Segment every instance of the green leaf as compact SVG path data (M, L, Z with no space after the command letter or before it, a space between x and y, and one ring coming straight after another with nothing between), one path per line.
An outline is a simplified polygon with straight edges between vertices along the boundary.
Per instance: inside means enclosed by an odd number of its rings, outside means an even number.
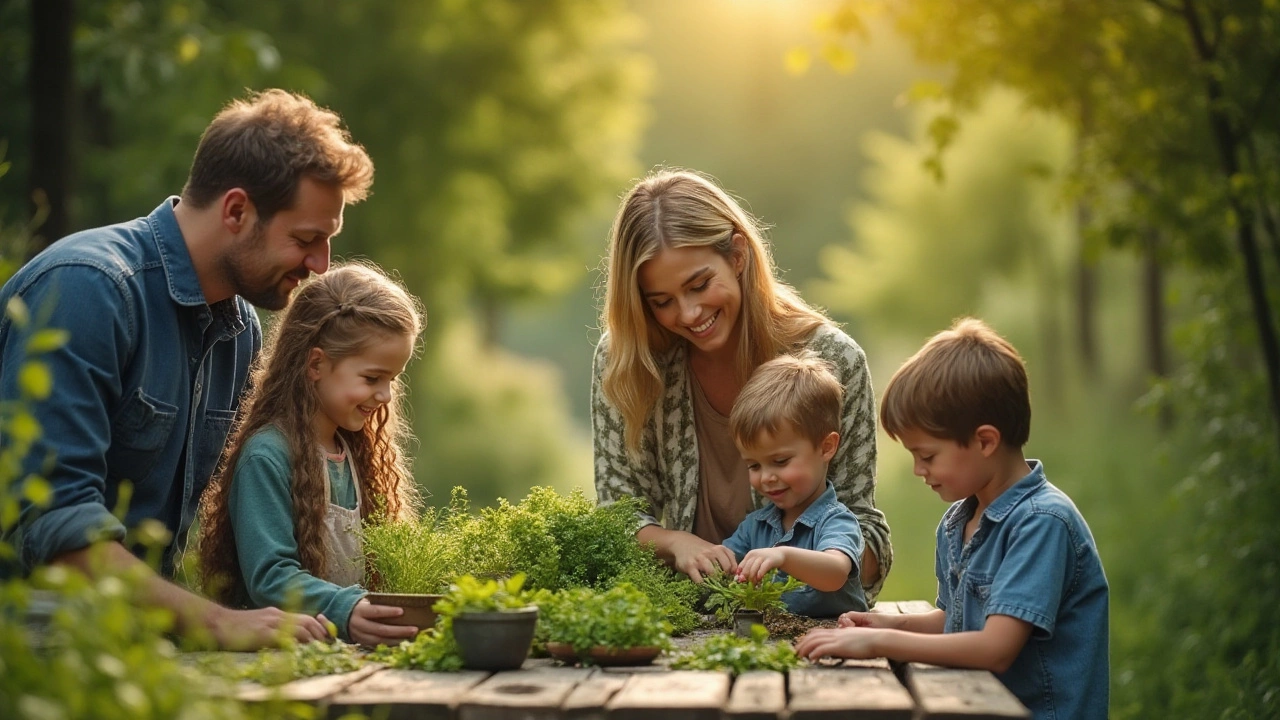
M23 486L23 497L38 507L46 507L52 502L53 496L52 486L48 482L41 478L32 476L27 479Z
M24 363L19 372L19 386L25 396L37 400L44 400L50 395L53 383L52 373L46 364L35 361L29 361Z
M52 351L64 346L69 338L69 334L66 330L58 329L43 329L33 334L27 343L27 353L32 354L38 354Z
M28 445L40 437L41 429L39 423L32 415L26 412L18 412L10 421L8 428L10 436L19 443Z
M23 300L19 296L14 296L7 302L5 311L7 316L18 328L25 328L29 322L30 317L28 308Z

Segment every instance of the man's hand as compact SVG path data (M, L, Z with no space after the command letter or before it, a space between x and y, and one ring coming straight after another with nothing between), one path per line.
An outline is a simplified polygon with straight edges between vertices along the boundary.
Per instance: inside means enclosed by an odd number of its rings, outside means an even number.
M401 641L414 638L421 628L411 626L390 625L378 621L384 619L403 616L404 608L372 604L364 597L353 607L348 626L348 633L352 640L362 645L373 647L380 645L395 645Z
M303 614L287 613L277 608L265 608L254 610L234 610L211 604L213 610L205 615L205 626L220 649L246 651L275 646L290 638L302 643L313 641L327 641L331 637L323 622L318 618Z

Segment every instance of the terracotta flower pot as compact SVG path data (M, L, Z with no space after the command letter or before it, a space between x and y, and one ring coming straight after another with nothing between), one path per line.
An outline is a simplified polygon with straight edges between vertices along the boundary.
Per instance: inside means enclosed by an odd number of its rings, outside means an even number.
M736 635L747 638L751 638L751 627L756 624L764 625L763 611L747 610L735 610L733 617L733 626Z
M380 622L393 625L417 627L420 632L432 628L435 624L437 615L432 608L436 603L442 599L442 595L434 594L369 593L366 597L371 604L401 607L405 611L400 617L384 619Z
M527 657L531 647L538 616L538 607L532 606L516 610L489 612L465 612L454 616L452 624L453 632L464 666L469 669L488 670L505 670L519 668Z

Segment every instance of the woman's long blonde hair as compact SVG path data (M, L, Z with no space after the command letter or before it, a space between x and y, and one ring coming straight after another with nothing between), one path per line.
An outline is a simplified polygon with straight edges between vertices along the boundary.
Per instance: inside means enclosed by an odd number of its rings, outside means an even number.
M371 264L346 263L304 283L270 333L265 349L255 364L249 389L242 400L238 422L226 447L217 473L201 501L200 580L206 592L224 602L243 606L248 600L239 563L228 503L234 472L247 439L265 428L275 427L287 440L292 474L291 492L294 534L302 567L318 577L326 572L326 545L323 532L327 478L312 421L319 409L317 392L306 371L311 348L319 348L334 362L356 355L388 335L413 337L415 347L425 319L419 303L398 283ZM414 511L417 496L404 447L411 437L403 412L404 383L397 377L392 384L392 400L373 413L359 432L337 429L348 447L359 478L364 519L376 513L394 520Z
M773 260L760 223L708 177L686 170L657 170L638 183L625 197L612 225L605 275L601 326L608 336L608 349L601 390L624 418L626 447L630 453L639 453L642 433L663 391L657 358L683 340L660 326L641 295L638 275L640 266L666 248L709 247L734 265L735 253L742 252L744 263L740 280L742 292L736 374L744 381L758 365L803 343L817 327L828 320L822 313L806 304L790 286L777 279ZM736 232L747 240L739 250L732 239Z

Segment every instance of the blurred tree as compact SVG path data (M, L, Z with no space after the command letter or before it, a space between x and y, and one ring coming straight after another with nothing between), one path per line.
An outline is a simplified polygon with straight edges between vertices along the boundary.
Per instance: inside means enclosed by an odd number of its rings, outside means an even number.
M922 163L931 151L927 132L932 114L921 108L910 141L886 134L868 134L864 144L873 164L863 181L872 197L854 207L849 216L856 245L827 246L821 254L829 279L815 284L816 298L838 312L856 315L875 332L925 337L963 314L979 314L994 278L1015 282L1027 276L1036 300L1034 323L1039 335L1044 386L1050 394L1063 386L1061 308L1069 241L1075 229L1060 201L1059 185L1069 163L1072 145L1069 127L1053 116L1026 109L1019 95L1006 90L992 93L963 118L963 127L949 147L946 183L939 184Z
M223 9L255 26L271 27L286 60L316 69L320 81L311 88L318 99L339 111L374 159L378 176L368 205L352 215L343 238L344 251L364 252L401 271L432 312L450 316L466 304L479 307L486 342L493 341L499 309L512 301L562 292L582 274L587 254L576 226L585 211L600 210L635 171L647 67L628 46L639 28L619 0L488 0L484 2L401 0L356 3L308 0L257 1L223 0Z
M1074 125L1082 147L1071 183L1089 206L1095 232L1115 243L1136 246L1160 237L1159 257L1242 274L1266 375L1273 418L1280 420L1280 346L1264 277L1270 271L1259 247L1268 243L1274 260L1280 260L1280 237L1277 233L1280 191L1280 126L1272 120L1280 109L1280 3L1270 0L1151 0L1124 3L1026 2L1019 0L841 0L822 23L829 41L836 44L864 32L864 17L886 12L924 60L946 64L954 70L947 82L918 88L919 94L939 96L957 110L973 106L993 83L1016 87L1033 106L1057 112ZM942 114L930 126L939 155L931 161L940 170L940 156L956 133L955 115Z

